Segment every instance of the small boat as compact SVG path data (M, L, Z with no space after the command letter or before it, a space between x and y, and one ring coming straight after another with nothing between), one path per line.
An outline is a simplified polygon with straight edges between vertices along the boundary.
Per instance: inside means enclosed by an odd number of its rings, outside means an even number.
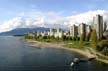
M74 67L74 62L71 62L70 66L73 67Z
M73 67L80 62L80 59L78 58L74 58L70 65L72 67Z
M78 58L74 58L73 62L75 63L79 63L80 61L80 59Z

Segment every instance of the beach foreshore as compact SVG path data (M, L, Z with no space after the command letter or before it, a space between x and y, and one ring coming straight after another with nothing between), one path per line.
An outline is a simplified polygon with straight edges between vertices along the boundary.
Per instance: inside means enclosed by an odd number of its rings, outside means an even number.
M97 56L92 53L88 50L86 50L75 48L69 48L67 47L63 44L59 43L47 42L43 42L34 40L26 39L26 41L30 44L28 45L32 47L36 47L49 48L55 48L64 49L74 52L78 53L88 58L95 58L95 59L104 63L108 63L108 61L106 60L101 59L97 58Z

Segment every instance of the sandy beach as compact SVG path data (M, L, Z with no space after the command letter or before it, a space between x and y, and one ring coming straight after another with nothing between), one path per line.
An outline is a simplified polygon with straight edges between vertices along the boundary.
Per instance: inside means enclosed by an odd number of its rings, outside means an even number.
M34 47L41 47L50 48L54 48L65 49L71 51L73 51L85 56L85 57L89 58L93 58L96 57L87 50L83 50L74 48L69 48L67 47L63 44L58 43L54 43L50 42L52 43L47 42L43 42L31 40L27 40L28 43L30 43L29 46Z
M88 50L83 50L75 48L69 48L67 47L63 44L50 42L43 42L32 40L26 39L26 41L30 44L28 45L32 47L36 47L49 48L55 48L64 49L74 52L78 53L88 58L94 58L99 61L105 63L107 63L108 65L108 61L103 59L99 59L96 55L92 53Z

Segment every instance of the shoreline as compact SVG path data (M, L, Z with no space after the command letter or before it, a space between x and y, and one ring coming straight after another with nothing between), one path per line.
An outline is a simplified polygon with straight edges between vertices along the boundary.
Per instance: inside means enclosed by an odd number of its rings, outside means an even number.
M98 61L108 64L108 61L106 60L97 58L97 56L92 54L89 50L83 50L75 48L71 48L64 46L64 44L57 43L49 42L43 42L29 39L25 39L29 44L29 46L33 47L37 47L50 48L55 48L64 49L74 52L78 53L88 58L94 58Z

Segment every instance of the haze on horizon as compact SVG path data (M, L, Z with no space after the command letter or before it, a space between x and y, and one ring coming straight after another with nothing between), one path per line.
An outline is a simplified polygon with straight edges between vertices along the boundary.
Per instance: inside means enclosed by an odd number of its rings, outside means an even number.
M96 16L94 15L99 14L103 16L104 20L104 21L108 22L108 9L107 4L108 6L108 0L0 0L0 32L3 32L12 30L18 28L26 28L43 27L51 27L56 28L54 27L68 28L73 24L78 24L83 22L87 24L93 24L92 19L93 21L93 16Z

